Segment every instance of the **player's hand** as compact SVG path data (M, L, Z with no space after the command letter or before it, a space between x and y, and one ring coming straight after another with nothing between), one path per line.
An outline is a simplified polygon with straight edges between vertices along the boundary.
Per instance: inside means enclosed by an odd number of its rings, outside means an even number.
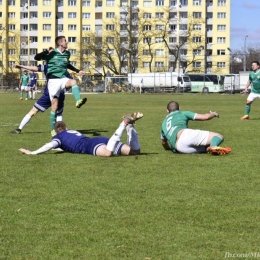
M47 50L49 51L50 54L54 49L53 47L49 47Z
M217 112L213 112L211 111L209 112L215 115L215 117L218 117L219 119L219 114Z
M81 76L86 74L86 72L82 70L80 70L79 72L79 76L80 74Z
M248 89L244 89L241 93L241 94L245 94L248 93Z
M31 151L21 148L18 150L25 154L30 155L32 154Z

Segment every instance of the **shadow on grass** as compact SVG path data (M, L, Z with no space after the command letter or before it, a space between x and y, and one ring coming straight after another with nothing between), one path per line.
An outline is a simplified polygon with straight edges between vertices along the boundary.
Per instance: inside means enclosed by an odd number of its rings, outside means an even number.
M105 130L93 129L86 129L88 130L84 129L86 130L75 130L83 134L87 134L95 136L101 136L101 133L105 133L109 132Z

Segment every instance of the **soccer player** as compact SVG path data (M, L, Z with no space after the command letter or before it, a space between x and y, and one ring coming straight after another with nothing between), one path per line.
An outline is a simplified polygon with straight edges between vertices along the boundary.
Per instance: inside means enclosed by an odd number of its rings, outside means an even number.
M26 95L26 99L24 100L28 100L28 88L30 77L28 75L27 71L25 70L23 75L21 77L19 85L19 88L21 92L20 93L20 100L23 100L23 94L25 91Z
M29 99L35 99L35 93L37 81L37 75L33 72L35 71L31 71L30 74L29 89Z
M227 154L231 152L231 148L227 147L225 148L219 146L224 140L222 135L218 133L207 131L188 129L188 120L195 120L202 121L209 120L215 117L219 117L218 112L212 112L204 114L200 114L188 111L180 111L178 102L172 101L167 104L167 115L164 120L162 124L161 133L161 137L162 145L165 150L170 150L177 153L184 153L188 154L197 153L210 153L216 155L222 155Z
M64 122L57 122L55 126L56 135L52 139L52 141L44 145L40 148L34 151L30 151L22 148L18 149L23 153L30 155L34 155L46 152L50 150L59 148L66 152L84 154L88 154L98 156L109 157L114 154L131 155L135 155L140 153L140 145L138 140L138 136L134 126L135 121L143 117L143 114L139 112L135 112L134 114L128 115L123 116L123 120L115 132L110 139L106 137L95 137L91 138L87 137L79 132L74 130L68 130ZM127 139L128 145L121 143L120 140L125 130L127 131Z
M29 112L29 113L25 115L20 124L18 129L13 130L9 133L16 134L20 134L25 125L28 124L32 117L36 115L39 111L43 112L50 107L51 107L51 101L49 96L48 87L47 89L48 80L43 94L35 103L33 107ZM37 72L44 72L46 75L47 69L47 65L29 66L14 64L13 67L18 68L25 68L25 69ZM65 96L64 92L61 92L59 97L56 122L57 121L62 121L63 117L62 118L62 113L64 108L64 104ZM51 132L53 136L55 122L51 121ZM68 72L67 71L67 76L68 78L72 78ZM69 65L69 68L73 70L74 67L71 65Z
M66 77L67 68L70 63L70 52L66 50L68 44L64 36L58 36L55 40L56 48L50 47L45 51L41 53L36 54L34 58L38 61L42 60L46 60L48 65L47 76L49 80L48 85L49 93L52 103L52 108L54 115L58 105L58 100L54 98L59 96L61 91L68 88L72 88L72 92L76 101L76 107L79 108L86 103L87 99L83 97L81 100L79 87L77 85L76 80L72 79ZM76 72L81 75L85 75L85 72L77 69Z
M252 71L250 71L249 75L249 79L243 92L246 93L248 92L248 89L251 84L251 91L247 98L245 109L245 115L239 119L244 120L248 120L249 118L249 114L251 109L251 105L254 101L256 98L260 98L260 68L259 70L260 65L258 61L253 61L251 65L252 65Z

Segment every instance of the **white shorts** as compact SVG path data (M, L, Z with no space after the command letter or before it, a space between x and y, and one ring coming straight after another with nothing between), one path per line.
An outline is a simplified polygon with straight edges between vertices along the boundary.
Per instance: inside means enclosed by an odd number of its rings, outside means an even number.
M252 93L250 93L247 98L247 100L253 102L256 98L260 98L260 94Z
M209 131L197 130L189 129L185 129L177 141L175 145L176 148L178 152L183 153L189 154L194 153L204 153L206 152L207 142L209 135Z
M28 91L28 86L21 86L21 90Z
M70 79L68 78L60 78L56 79L49 79L48 82L48 89L51 102L55 96L56 97L58 98L60 95L60 93L64 91L66 84Z

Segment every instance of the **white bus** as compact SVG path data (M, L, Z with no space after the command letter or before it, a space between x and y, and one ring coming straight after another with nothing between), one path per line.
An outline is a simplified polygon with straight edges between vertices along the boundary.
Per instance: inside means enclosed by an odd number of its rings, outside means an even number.
M184 74L187 75L190 77L191 85L191 92L214 93L220 93L224 92L224 80L225 76L224 75L214 74Z

